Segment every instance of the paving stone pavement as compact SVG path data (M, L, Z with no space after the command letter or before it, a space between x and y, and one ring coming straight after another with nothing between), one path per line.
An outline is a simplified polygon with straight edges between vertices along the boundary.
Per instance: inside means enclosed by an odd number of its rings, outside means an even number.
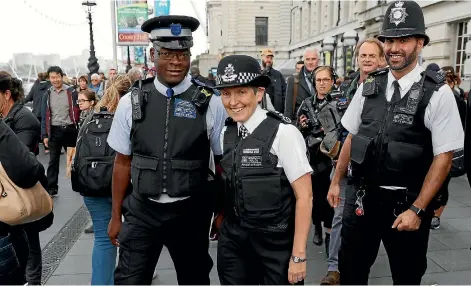
M450 186L450 200L443 214L440 229L431 231L428 255L428 268L422 282L423 285L462 285L471 283L471 190L465 177L452 179ZM69 251L47 281L46 285L89 285L91 278L91 256L93 244L93 235L87 234L82 234ZM82 197L71 190L69 180L65 178L65 156L61 157L61 167L59 197L55 198L55 220L53 226L40 234L42 248L45 246L83 204ZM327 269L324 246L319 246L309 243L308 248L308 271L306 285L318 284L320 280L326 273ZM385 250L381 247L378 256L370 274L370 284L381 285L392 285L390 274L389 265ZM157 266L158 277L153 281L153 285L173 285L177 284L175 271L168 251L164 248ZM216 256L217 242L211 242L209 252L216 266ZM219 283L215 265L211 272L211 284L218 285ZM48 157L41 155L40 160L47 166Z

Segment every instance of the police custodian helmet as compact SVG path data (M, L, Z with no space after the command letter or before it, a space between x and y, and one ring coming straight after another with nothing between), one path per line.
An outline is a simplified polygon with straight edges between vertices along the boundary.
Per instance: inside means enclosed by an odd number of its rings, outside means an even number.
M255 58L245 55L231 55L223 58L218 64L215 89L240 86L267 87L270 85L271 81L269 77L261 74L261 68L259 63Z
M198 28L200 24L198 20L192 17L176 15L163 15L149 19L142 24L141 30L150 34L150 39L155 46L168 49L179 50L185 50L191 48L193 45L193 40L192 33Z
M425 31L425 26L423 12L419 5L414 1L395 1L389 5L385 15L381 31L377 38L381 41L384 42L386 38L396 38L412 36L417 36L425 39L424 46L428 44L430 40Z

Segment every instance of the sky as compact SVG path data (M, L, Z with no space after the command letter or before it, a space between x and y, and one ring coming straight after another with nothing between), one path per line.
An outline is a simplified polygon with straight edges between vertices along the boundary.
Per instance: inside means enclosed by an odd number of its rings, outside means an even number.
M63 58L74 55L80 55L83 50L89 50L90 45L89 36L89 27L86 21L86 14L81 6L82 0L0 0L0 19L2 23L2 35L4 39L0 45L0 62L6 62L11 59L14 53L53 54L58 53ZM111 0L96 0L97 5L93 14L93 26L96 55L112 60L113 54L113 44L114 39L111 23ZM190 1L194 4L204 26L205 18L205 6L206 0L171 0L170 14L198 17ZM193 55L197 55L206 51L207 47L206 38L202 24L193 35L194 39ZM60 24L54 21L62 22L66 24ZM47 18L55 19L53 21Z

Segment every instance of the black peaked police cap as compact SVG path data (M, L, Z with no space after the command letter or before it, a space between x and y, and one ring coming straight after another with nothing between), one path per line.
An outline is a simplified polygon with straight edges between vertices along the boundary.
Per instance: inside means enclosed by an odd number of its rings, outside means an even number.
M168 49L181 50L190 49L193 45L193 40L192 33L199 27L200 23L197 19L189 16L173 15L164 15L149 19L142 24L141 30L150 34L150 38L154 45Z
M271 84L270 77L261 74L261 68L259 62L252 57L244 55L231 55L223 58L218 64L215 89L240 86L267 87Z
M385 14L381 31L377 38L381 41L384 42L386 38L397 38L413 36L418 36L425 39L424 46L428 44L430 40L425 31L425 24L422 10L418 4L414 1L395 1L390 4Z

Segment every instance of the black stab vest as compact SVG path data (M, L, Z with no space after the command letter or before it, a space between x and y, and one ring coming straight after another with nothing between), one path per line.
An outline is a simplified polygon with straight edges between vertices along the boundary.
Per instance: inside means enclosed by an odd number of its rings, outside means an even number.
M226 198L226 216L239 222L242 227L267 232L285 232L294 228L295 203L294 192L282 168L277 167L278 157L270 153L271 148L279 127L282 120L268 111L267 117L252 133L244 139L240 139L236 123L229 119L226 123L227 128L224 134L223 158L221 162L225 184Z
M156 90L153 81L145 81L142 86L142 90L147 94L145 104L142 109L144 116L142 120L134 120L131 132L131 147L133 156L131 164L131 175L133 186L133 190L141 196L158 199L163 192L172 197L181 197L194 195L204 192L207 179L210 151L210 147L206 124L206 109L200 110L190 101L197 90L194 84L184 93L168 98Z

